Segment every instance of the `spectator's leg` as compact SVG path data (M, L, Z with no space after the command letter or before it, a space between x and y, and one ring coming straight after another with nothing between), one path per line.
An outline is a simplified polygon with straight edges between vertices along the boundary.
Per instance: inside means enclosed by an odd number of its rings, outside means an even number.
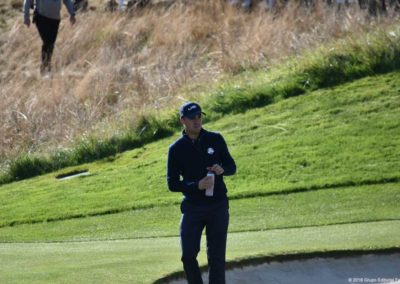
M246 11L250 11L252 7L253 3L252 4L252 0L244 0L242 6Z
M387 9L386 2L385 0L381 0L381 12L385 14L387 13Z
M275 5L275 0L266 0L266 2L268 9L272 9L270 10L274 9Z
M35 18L36 25L41 38L43 43L42 48L41 56L42 62L40 70L41 70L41 73L48 71L51 71L51 60L54 48L55 42L56 41L60 22L59 20L50 19L37 14Z
M235 6L239 4L239 0L228 0L229 5Z
M360 9L366 9L368 5L367 2L367 0L358 0L358 2Z
M393 6L395 11L399 11L400 5L400 0L390 0L390 5L392 8Z
M368 12L370 16L377 16L378 2L378 0L368 0Z
M120 11L121 9L121 12L124 8L124 0L119 0L118 7Z

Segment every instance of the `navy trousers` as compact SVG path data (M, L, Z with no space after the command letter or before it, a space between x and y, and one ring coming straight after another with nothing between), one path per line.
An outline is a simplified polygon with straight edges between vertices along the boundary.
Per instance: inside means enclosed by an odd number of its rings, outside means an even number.
M222 204L224 205L190 208L190 206L182 206L187 208L182 210L182 217L180 227L180 231L182 255L182 261L187 280L189 284L203 284L199 267L197 260L197 256L200 250L201 235L204 228L206 229L207 245L207 253L209 272L209 284L225 284L225 258L226 252L227 232L229 221L229 211L227 201Z

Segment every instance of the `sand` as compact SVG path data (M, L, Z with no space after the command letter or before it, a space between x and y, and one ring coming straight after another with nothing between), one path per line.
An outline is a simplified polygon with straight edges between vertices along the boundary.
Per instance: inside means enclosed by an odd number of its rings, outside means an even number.
M281 262L271 262L258 265L239 268L227 271L226 276L226 284L275 284L333 284L366 283L377 283L400 284L400 253L394 253L385 255L379 254L378 255L372 254L350 257L335 258L331 257L325 258L316 258L300 260L293 260ZM182 284L187 282L184 279L168 282L171 284ZM204 283L208 283L208 273L203 274Z

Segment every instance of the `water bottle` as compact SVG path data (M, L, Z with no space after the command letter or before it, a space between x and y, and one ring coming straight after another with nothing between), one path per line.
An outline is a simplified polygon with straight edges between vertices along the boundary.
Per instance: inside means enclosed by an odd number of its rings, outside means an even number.
M212 177L212 181L213 181L211 186L208 188L206 188L205 195L209 197L212 197L213 196L214 188L215 176L214 172L210 171L207 174L207 176L211 176Z

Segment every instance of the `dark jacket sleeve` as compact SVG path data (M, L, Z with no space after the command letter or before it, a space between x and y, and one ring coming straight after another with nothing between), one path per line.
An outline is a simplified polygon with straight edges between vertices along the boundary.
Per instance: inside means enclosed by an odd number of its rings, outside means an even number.
M167 169L167 182L169 190L175 192L187 192L195 190L198 190L198 181L180 181L181 171L177 161L177 157L178 153L175 148L171 147L170 146L168 154Z
M223 175L226 176L234 175L236 172L236 166L235 162L230 154L226 143L222 135L220 135L221 142L222 146L222 150L221 155L222 165L221 165L224 170L224 171Z

